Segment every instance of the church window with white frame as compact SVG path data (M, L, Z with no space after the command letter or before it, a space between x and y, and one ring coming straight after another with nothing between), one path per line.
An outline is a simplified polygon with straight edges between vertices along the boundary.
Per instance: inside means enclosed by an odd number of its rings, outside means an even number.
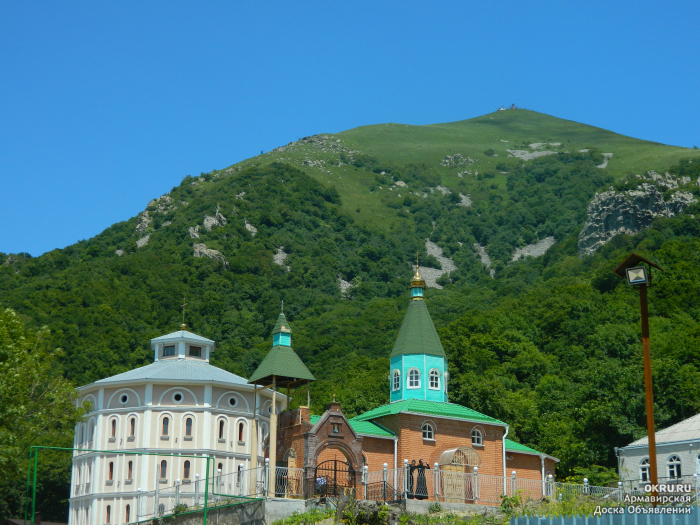
M433 426L429 423L424 423L422 426L422 435L424 440L434 440L434 431Z
M431 369L429 373L429 388L433 390L440 390L440 372L436 369Z
M167 462L166 460L162 460L160 466L160 479L167 479Z
M640 463L640 480L644 482L650 481L650 463L649 458L644 458Z
M169 435L169 419L168 417L164 417L162 423L162 436L165 437Z
M408 381L407 388L412 389L420 388L421 386L420 370L416 367L409 369L408 374Z
M245 430L245 426L243 422L241 421L238 426L238 440L239 444L243 444L245 440L244 432Z
M401 375L399 370L395 369L393 372L392 383L392 391L396 391L400 390L401 384Z
M223 419L222 418L219 422L219 440L224 440L225 427L225 423Z
M482 446L483 444L483 437L482 432L478 429L474 428L471 433L472 445L477 445Z
M667 463L669 476L672 479L676 479L681 478L681 460L679 456L674 455L669 458Z
M131 417L130 420L130 430L129 437L135 437L136 423L136 419L135 417Z
M188 417L186 420L185 425L185 436L188 437L192 437L192 433L193 421L192 417Z

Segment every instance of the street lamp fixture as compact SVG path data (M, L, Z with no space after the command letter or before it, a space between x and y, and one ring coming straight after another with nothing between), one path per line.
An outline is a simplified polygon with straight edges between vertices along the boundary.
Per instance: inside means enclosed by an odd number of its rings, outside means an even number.
M650 347L647 294L647 284L652 285L651 267L663 271L659 266L636 254L632 253L614 270L615 274L622 278L626 278L628 284L639 287L642 329L643 358L644 366L648 443L649 443L650 483L655 487L658 483L657 462L656 451L652 380L650 354ZM652 489L653 505L656 506L656 490ZM646 264L646 267L640 264Z

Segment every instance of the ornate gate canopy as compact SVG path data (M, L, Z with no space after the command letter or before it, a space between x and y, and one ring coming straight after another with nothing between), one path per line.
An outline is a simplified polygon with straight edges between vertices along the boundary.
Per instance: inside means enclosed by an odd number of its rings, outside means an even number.
M477 451L468 446L464 446L443 452L438 462L440 466L453 465L460 466L481 467L481 459Z

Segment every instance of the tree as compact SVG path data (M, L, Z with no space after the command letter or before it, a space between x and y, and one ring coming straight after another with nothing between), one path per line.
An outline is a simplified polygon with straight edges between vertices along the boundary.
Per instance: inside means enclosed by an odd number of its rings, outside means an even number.
M35 332L25 328L18 315L11 308L0 311L0 414L0 491L3 495L0 505L0 520L4 520L10 514L20 515L23 483L26 478L26 460L30 447L37 444L70 446L75 425L82 417L85 410L74 406L73 397L75 392L72 384L55 371L57 358L63 354L60 349L50 350L46 341L49 331L46 327ZM39 482L48 492L56 493L55 475L57 471L55 460L51 460L51 465L43 464L41 470L50 480L41 476ZM63 497L68 498L68 484L63 491L57 490ZM50 520L50 509L48 504L43 516ZM62 462L70 464L70 455L66 453ZM70 468L59 468L62 472L70 473ZM42 500L53 499L46 495Z

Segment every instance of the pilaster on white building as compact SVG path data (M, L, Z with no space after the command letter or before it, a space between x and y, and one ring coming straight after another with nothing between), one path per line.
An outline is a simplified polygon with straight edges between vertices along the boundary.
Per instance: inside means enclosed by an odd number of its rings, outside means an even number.
M215 342L186 330L183 324L181 330L151 339L154 363L78 388L78 406L89 400L92 407L85 420L76 426L72 472L69 523L73 525L125 524L137 521L139 494L174 487L177 481L182 492L195 491L195 480L206 478L206 458L211 457L209 477L220 471L224 479L241 468L248 469L264 463L264 441L269 434L272 394L270 389L256 389L246 379L211 365L209 360L216 347ZM286 409L286 396L276 395L276 412ZM185 457L132 454L126 452L187 455L197 457Z

